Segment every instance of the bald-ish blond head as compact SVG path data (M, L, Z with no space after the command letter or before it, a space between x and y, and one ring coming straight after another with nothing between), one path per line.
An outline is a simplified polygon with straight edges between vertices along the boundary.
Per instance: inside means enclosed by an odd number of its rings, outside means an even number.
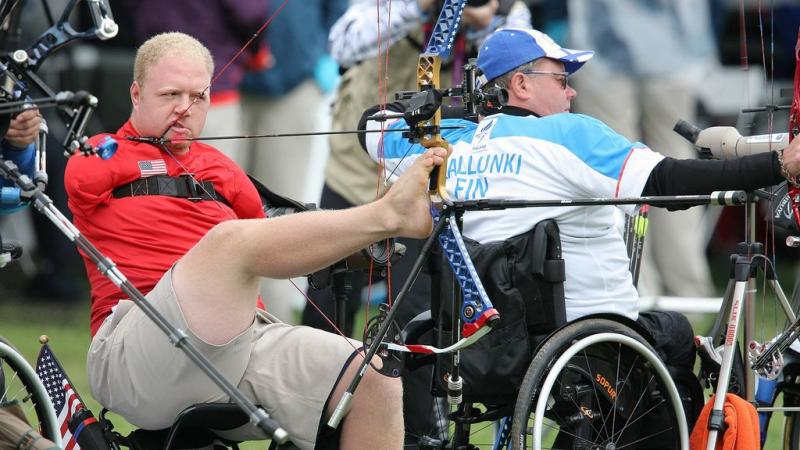
M210 77L213 75L214 65L210 51L198 40L186 34L178 32L169 32L156 35L144 42L139 48L137 52L134 64L134 80L140 85L142 85L148 69L159 61L160 58L167 55L180 55L198 59L204 61Z

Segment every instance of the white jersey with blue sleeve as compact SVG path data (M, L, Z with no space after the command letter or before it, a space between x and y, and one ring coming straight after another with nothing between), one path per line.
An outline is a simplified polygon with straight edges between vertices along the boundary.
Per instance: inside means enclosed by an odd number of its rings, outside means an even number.
M454 200L496 199L519 200L558 200L592 197L631 197L640 196L651 171L664 157L640 143L632 143L599 121L584 115L563 113L544 117L499 115L489 116L476 125L466 121L443 121L442 125L465 125L458 130L443 130L443 135L452 144L452 152L447 162L447 191ZM624 241L615 227L614 206L572 206L511 209L496 211L467 212L464 216L464 235L482 243L503 240L531 229L538 222L552 217L559 225L566 268L565 296L568 321L596 312L616 313L635 319L638 315L638 296L632 283ZM382 161L389 172L401 173L424 149L405 140L396 132L368 138L368 149L374 159ZM635 205L621 207L628 213L633 213ZM389 127L405 127L401 120Z

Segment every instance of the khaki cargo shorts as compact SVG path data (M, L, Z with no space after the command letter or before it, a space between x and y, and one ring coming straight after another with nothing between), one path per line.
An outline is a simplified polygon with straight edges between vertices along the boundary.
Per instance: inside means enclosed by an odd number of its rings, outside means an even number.
M347 341L341 337L317 329L284 324L265 312L259 311L252 326L225 345L217 346L206 343L189 331L175 296L170 269L146 298L170 323L188 333L188 338L232 384L237 386L246 396L259 405L288 432L292 441L301 448L313 448L326 403L344 368L360 344ZM119 414L135 426L146 429L161 429L169 427L180 412L191 404L213 402L228 402L229 398L179 349L171 344L165 334L131 301L124 300L119 302L93 338L89 351L87 365L89 381L94 398L103 406ZM237 436L253 436L252 432Z

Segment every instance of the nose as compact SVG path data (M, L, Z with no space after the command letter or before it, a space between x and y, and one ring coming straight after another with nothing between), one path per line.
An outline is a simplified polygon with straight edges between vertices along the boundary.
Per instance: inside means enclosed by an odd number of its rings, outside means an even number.
M567 96L570 100L576 97L577 97L577 92L571 85L567 85L566 89L567 95Z
M182 95L176 103L175 108L175 113L180 117L186 117L191 115L191 109L192 102L190 96L186 95Z

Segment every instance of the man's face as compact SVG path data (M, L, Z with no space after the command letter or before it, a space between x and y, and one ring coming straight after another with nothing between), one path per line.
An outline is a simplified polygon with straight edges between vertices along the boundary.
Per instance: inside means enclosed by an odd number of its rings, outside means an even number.
M131 116L132 124L141 135L159 137L167 130L165 138L191 138L199 136L204 126L210 102L208 91L203 95L203 90L209 85L211 76L202 60L182 55L167 55L162 57L146 71L144 81L140 84L134 81L130 89L133 111ZM179 153L187 152L191 142L184 141L168 144L169 148ZM189 108L193 101L196 102Z
M526 108L542 116L550 115L570 111L572 99L576 97L577 93L568 83L566 76L558 73L565 71L563 63L549 59L544 59L534 65L536 73L524 75L531 89L529 91L530 97L526 99Z

